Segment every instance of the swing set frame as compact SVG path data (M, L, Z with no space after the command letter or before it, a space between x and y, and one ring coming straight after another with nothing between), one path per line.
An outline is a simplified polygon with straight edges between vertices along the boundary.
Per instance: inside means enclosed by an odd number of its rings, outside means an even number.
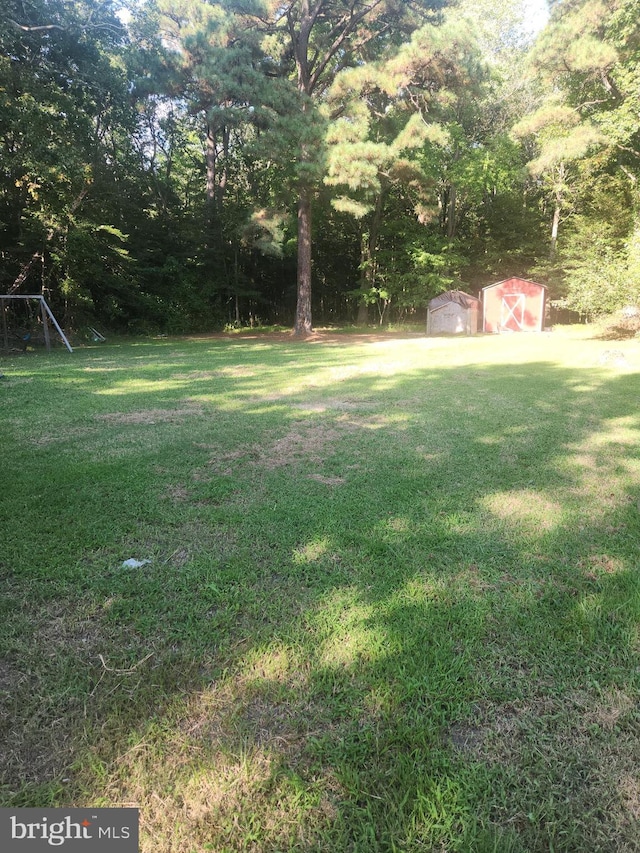
M31 300L36 301L39 305L45 344L47 351L51 351L51 334L49 322L52 324L69 352L74 351L42 294L37 294L22 295L14 294L0 294L0 312L2 320L2 333L5 351L9 351L9 336L7 322L6 311L9 300Z

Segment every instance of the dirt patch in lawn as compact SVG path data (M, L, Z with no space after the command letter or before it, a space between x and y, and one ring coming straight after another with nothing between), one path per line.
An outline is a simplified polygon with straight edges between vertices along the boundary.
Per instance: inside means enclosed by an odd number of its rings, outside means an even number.
M346 479L342 477L333 477L325 476L318 474L310 474L309 478L320 483L324 485L331 486L336 486L345 485Z
M255 443L240 445L231 450L221 450L209 459L208 464L217 474L229 475L238 464L249 464L272 470L301 463L316 465L324 461L330 450L345 432L354 429L349 425L340 425L340 430L327 424L301 421L292 425L291 430L281 437L263 445ZM209 445L207 449L214 449Z
M209 335L190 336L187 340L219 340L243 343L247 341L256 341L267 343L324 344L339 344L352 345L404 340L417 340L425 338L425 334L418 332L370 332L366 331L344 333L326 329L318 329L307 335L296 335L291 331L280 332L264 331L250 331L235 333L213 333Z
M110 423L126 425L133 424L150 425L159 423L179 421L192 416L200 416L204 414L203 408L196 406L191 406L175 409L153 409L130 412L124 412L106 413L95 416L96 420Z
M329 426L322 424L311 424L301 423L296 425L284 436L262 450L260 462L268 471L305 460L310 463L315 464L322 462L326 455L327 448L335 443L340 437L339 431Z

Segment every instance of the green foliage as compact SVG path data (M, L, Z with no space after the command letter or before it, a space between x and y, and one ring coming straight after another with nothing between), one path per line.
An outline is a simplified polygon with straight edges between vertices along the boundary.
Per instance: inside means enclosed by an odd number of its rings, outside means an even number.
M316 16L313 4L188 0L160 0L132 6L126 27L116 16L116 3L88 0L7 0L0 11L0 290L6 291L24 273L23 289L47 291L57 315L75 327L90 319L121 329L185 330L255 322L291 323L295 311L296 207L301 193L313 208L312 306L321 323L352 319L358 300L381 306L385 321L414 315L435 292L463 281L474 289L496 277L540 274L555 293L588 313L607 309L633 294L633 250L640 170L639 26L636 0L576 0L555 4L550 23L533 45L522 24L523 3L479 0L442 9L440 3L323 2ZM554 217L559 231L549 261L549 233Z
M442 234L428 231L414 218L406 217L403 224L394 213L393 203L401 200L392 196L388 199L389 209L388 220L382 224L379 236L379 246L373 264L372 275L367 276L367 280L372 282L369 288L355 291L353 295L378 306L378 321L387 320L392 314L403 320L415 315L418 310L423 312L431 298L441 292L460 285L462 272L469 260L458 241L450 241Z
M604 139L597 127L590 120L581 120L579 112L566 104L554 93L540 108L517 123L512 130L515 138L531 136L535 138L538 148L538 154L528 165L533 175L543 175L552 171L561 164L582 159L597 146L602 144Z
M640 305L640 228L636 225L629 238L622 240L616 233L616 227L601 222L596 230L592 221L584 217L575 217L572 224L572 231L563 250L566 296L557 302L560 307L566 307L578 312L582 316L592 320L601 315L614 313L626 307Z
M535 135L538 147L529 165L534 175L545 175L550 196L555 200L555 220L561 219L566 233L564 255L569 261L570 291L581 294L575 303L586 313L601 312L620 302L627 287L625 262L614 243L603 245L601 237L609 232L595 221L589 227L585 222L586 211L580 201L589 194L589 186L605 185L615 173L626 180L627 187L617 187L618 219L626 219L625 206L631 198L632 210L637 207L636 188L640 170L640 139L632 115L637 115L639 102L637 81L639 24L636 3L623 0L610 4L594 0L578 0L578 2L556 4L550 24L540 37L531 55L532 68L546 87L541 93L542 106L516 128L516 133ZM590 261L586 263L584 254L575 253L571 247L583 243L583 233L590 231L600 248L601 262L594 266L590 247L586 246ZM602 296L596 295L598 267L603 269Z
M129 145L128 134L134 130L133 113L127 106L127 80L118 61L123 31L110 2L94 9L91 3L36 2L3 9L4 27L0 29L4 49L0 67L0 134L4 180L0 184L0 224L8 257L1 274L3 287L8 288L23 266L37 251L43 255L41 287L49 289L55 304L63 298L72 314L76 306L86 309L88 295L112 301L116 293L127 290L128 275L123 264L127 256L118 204L113 204L111 187L102 195L105 184L123 176L111 153L118 144Z

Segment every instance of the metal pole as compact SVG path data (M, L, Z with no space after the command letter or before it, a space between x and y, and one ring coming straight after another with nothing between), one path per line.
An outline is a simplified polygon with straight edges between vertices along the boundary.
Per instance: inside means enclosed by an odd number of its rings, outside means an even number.
M4 346L6 351L9 352L9 346L8 331L6 314L7 308L6 300L2 299L2 320L4 340Z
M48 320L45 307L45 300L43 296L41 299L41 313L43 325L43 330L46 348L49 353L51 349L51 343L49 329Z
M70 353L74 352L67 339L59 325L55 317L48 306L44 297L40 297L42 300L42 304L48 315L55 327L67 348Z

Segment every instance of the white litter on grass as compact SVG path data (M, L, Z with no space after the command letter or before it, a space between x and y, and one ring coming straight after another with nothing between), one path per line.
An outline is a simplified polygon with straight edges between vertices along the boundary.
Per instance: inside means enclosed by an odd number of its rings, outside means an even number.
M610 350L605 350L600 357L599 362L600 365L605 365L610 364L616 367L629 369L631 366L624 354L621 350L612 349Z
M133 558L131 558L122 562L122 568L139 568L152 562L150 559L137 560Z

